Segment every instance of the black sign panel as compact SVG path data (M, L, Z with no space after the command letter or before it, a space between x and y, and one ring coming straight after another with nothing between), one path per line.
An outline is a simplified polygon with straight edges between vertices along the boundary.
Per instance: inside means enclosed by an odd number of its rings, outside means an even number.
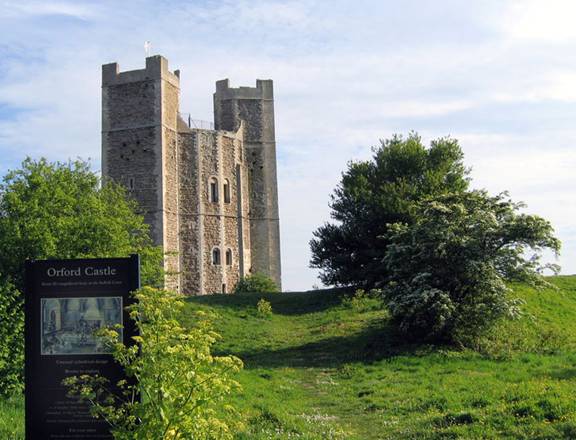
M67 396L67 389L61 383L67 377L87 374L107 377L113 384L125 377L122 368L115 363L107 348L93 333L99 328L119 324L123 325L122 340L128 344L135 333L134 325L124 308L131 303L130 292L139 288L139 257L135 255L127 258L29 261L26 266L25 329L26 440L94 440L113 439L105 421L94 419L89 413L89 406Z

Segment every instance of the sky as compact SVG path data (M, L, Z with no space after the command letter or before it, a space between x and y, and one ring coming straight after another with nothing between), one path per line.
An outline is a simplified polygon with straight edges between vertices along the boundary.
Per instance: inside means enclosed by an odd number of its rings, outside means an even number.
M416 130L426 144L444 135L458 139L465 154L465 163L472 168L472 185L496 194L507 189L513 200L527 203L526 212L548 218L563 243L561 258L546 257L562 266L562 274L576 274L576 26L576 2L569 0L419 0L329 1L297 0L181 1L159 0L124 1L0 0L0 176L19 165L26 156L64 161L73 158L90 159L94 170L100 170L101 90L101 64L118 61L121 71L144 68L144 41L151 41L151 53L166 56L172 69L181 69L181 111L201 120L213 121L212 97L217 79L229 78L232 86L254 86L256 78L274 80L283 281L284 290L305 290L321 284L314 269L309 268L309 242L315 229L330 219L329 197L350 160L368 160L379 140Z

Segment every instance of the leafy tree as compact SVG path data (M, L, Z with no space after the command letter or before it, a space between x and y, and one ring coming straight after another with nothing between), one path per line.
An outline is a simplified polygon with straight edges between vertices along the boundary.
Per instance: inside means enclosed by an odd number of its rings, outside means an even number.
M275 282L269 277L261 273L257 273L251 274L241 278L237 284L235 288L234 293L268 293L278 292L278 288Z
M28 158L22 164L21 168L8 173L0 184L0 372L0 393L7 393L21 386L23 373L23 328L19 323L23 322L22 297L25 259L112 257L127 256L132 253L140 253L142 257L142 280L144 284L157 285L162 282L162 252L160 248L153 247L148 235L148 227L137 213L136 203L128 200L124 191L120 186L110 183L102 185L98 176L91 171L88 163L79 160L67 163L51 163L44 159L37 161ZM10 329L4 328L10 322Z
M310 243L312 255L311 266L321 270L320 278L325 285L353 285L370 288L378 285L386 276L380 263L385 254L389 241L387 237L388 224L399 222L410 224L414 222L411 210L413 204L429 196L450 192L461 192L468 188L468 171L463 164L463 154L456 140L448 138L439 139L432 142L430 148L426 148L417 134L413 133L406 138L397 135L375 148L372 160L355 162L349 164L331 198L331 215L336 223L326 223L313 233L314 237Z
M412 225L397 223L391 226L387 235L388 249L382 264L382 270L388 274L388 282L384 289L384 296L396 327L406 336L416 340L465 344L472 342L500 318L519 315L519 301L512 298L504 281L519 280L542 285L541 271L545 266L557 272L558 267L554 265L541 266L540 253L547 248L559 253L560 241L554 237L551 223L537 216L518 213L523 204L511 202L506 193L491 197L483 190L437 196L418 204L412 213ZM534 252L530 258L525 258L529 251Z
M218 336L212 329L212 318L204 312L197 311L192 326L188 329L181 324L184 302L181 296L167 291L151 288L144 288L136 293L137 302L129 307L130 315L135 321L139 336L133 337L135 344L124 344L118 341L118 331L114 329L104 329L99 333L104 342L112 346L114 359L125 368L128 379L110 385L105 378L86 375L66 379L65 383L70 389L70 394L91 403L92 414L96 417L103 418L111 425L114 438L122 440L233 439L235 424L222 418L223 413L234 413L233 407L225 404L225 397L239 388L239 384L229 376L242 368L241 360L233 356L212 356L211 349Z
M160 272L162 255L158 249L152 249L147 226L137 211L136 203L128 200L123 188L110 182L102 185L97 175L90 170L88 163L79 160L67 163L51 163L44 159L37 161L28 158L22 164L22 168L7 173L0 186L0 274L9 275L18 290L22 290L24 263L26 259L117 257L140 252L144 257L143 282L156 284L161 276Z

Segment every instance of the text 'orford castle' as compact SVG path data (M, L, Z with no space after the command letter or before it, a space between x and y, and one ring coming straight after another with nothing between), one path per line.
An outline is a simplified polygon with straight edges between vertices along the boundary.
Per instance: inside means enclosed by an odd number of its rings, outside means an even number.
M274 118L273 85L271 80L256 80L256 87L229 88L228 79L217 82L214 97L214 129L194 128L179 115L180 71L169 72L167 60L159 55L146 58L146 69L121 72L117 63L102 65L102 175L120 183L138 203L146 221L150 226L153 242L165 249L165 270L174 274L167 277L167 286L186 294L203 294L231 291L242 276L258 272L270 276L280 287L281 275Z

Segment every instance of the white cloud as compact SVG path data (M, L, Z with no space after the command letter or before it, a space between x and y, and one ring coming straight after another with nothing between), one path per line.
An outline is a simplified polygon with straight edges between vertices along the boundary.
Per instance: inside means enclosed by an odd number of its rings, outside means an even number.
M550 100L565 102L576 102L576 69L572 70L560 71L553 71L547 72L540 78L536 81L532 78L531 84L527 84L522 80L511 89L498 91L492 97L495 101L506 102L519 102L523 101L536 102Z
M502 29L511 39L541 44L546 43L560 43L565 44L569 41L576 39L576 29L574 22L576 15L576 3L571 0L517 0L511 1L507 11L503 16Z
M94 9L86 4L80 4L77 2L55 1L27 1L21 0L19 1L4 1L0 2L0 18L15 18L27 16L40 16L55 15L66 16L84 20L94 16Z

